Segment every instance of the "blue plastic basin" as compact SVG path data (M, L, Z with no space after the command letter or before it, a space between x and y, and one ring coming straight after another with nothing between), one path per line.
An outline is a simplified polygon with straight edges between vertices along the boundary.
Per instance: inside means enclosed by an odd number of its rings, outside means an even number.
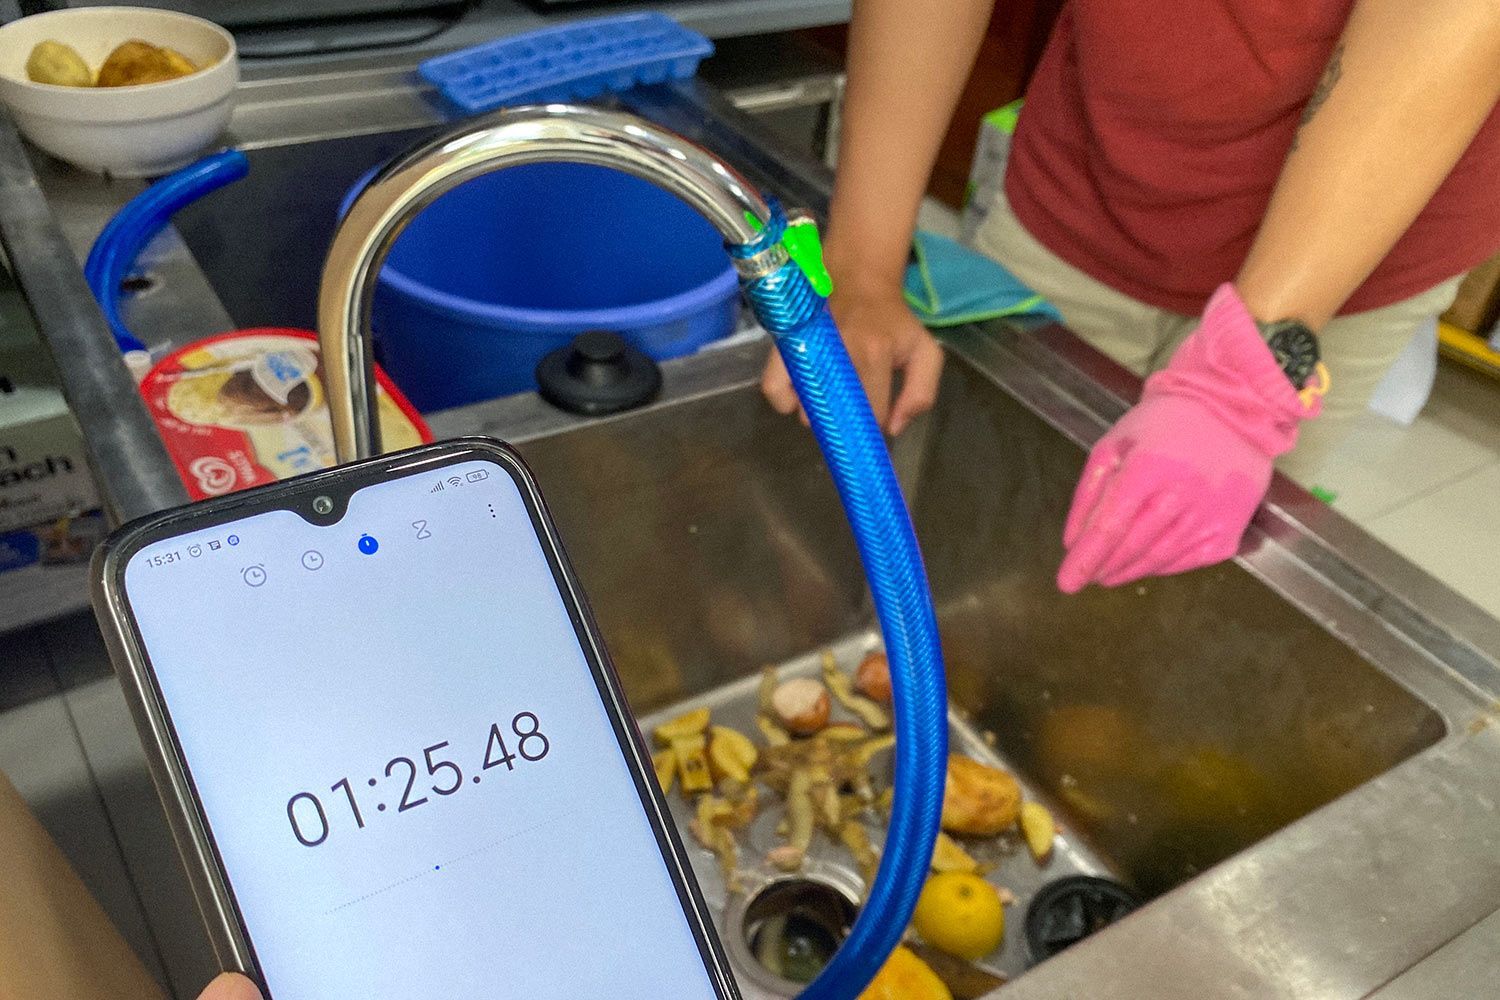
M420 213L398 238L378 278L371 322L382 366L419 410L432 411L535 388L534 369L541 357L588 329L610 329L658 360L684 355L733 332L738 310L738 282L717 230L685 203L652 184L608 168L577 164L528 164L477 177L444 195ZM358 181L343 201L341 216L374 172Z

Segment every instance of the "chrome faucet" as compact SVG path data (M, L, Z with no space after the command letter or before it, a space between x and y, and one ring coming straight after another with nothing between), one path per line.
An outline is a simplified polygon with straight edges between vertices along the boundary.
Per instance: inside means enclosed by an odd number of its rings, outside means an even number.
M342 463L381 452L371 348L370 313L377 276L397 236L414 217L441 195L472 178L509 166L540 162L576 162L610 167L655 183L701 212L723 235L728 245L752 244L771 220L771 209L753 186L718 158L678 136L630 114L587 107L554 104L507 109L441 136L392 161L368 183L339 225L322 274L317 315L337 457ZM785 249L774 243L749 256L735 258L735 265L745 279L771 273L788 261Z

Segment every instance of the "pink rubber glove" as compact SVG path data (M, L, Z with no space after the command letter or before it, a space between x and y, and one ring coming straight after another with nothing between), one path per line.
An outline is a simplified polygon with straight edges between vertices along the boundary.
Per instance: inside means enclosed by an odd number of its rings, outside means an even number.
M1300 422L1321 412L1321 399L1316 389L1299 394L1279 367L1235 288L1225 283L1210 299L1199 325L1177 351L1166 368L1147 379L1141 399L1093 448L1078 484L1064 532L1066 553L1056 581L1063 592L1073 594L1092 581L1112 587L1146 576L1173 574L1222 561L1234 555L1250 520L1268 488L1274 459L1294 447Z

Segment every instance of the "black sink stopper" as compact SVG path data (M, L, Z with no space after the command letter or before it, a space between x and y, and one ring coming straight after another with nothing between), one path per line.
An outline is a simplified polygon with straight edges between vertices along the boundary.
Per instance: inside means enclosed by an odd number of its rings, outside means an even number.
M1032 963L1039 963L1122 918L1141 905L1133 893L1115 881L1092 876L1067 876L1044 886L1033 898L1026 913L1025 930Z
M564 411L592 416L621 412L646 404L655 398L661 388L661 372L654 361L631 346L616 333L605 331L588 331L577 336L568 346L549 353L539 363L535 372L541 396Z

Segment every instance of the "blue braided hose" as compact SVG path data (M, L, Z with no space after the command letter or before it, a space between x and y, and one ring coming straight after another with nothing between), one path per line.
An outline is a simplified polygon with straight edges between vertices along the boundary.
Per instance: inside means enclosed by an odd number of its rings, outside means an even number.
M879 868L851 932L831 961L801 995L804 1000L853 1000L866 988L902 937L927 876L940 821L947 760L946 688L936 618L916 538L881 432L829 310L796 263L790 261L770 274L744 282L746 295L761 323L774 339L841 497L867 575L891 668L896 742L893 810ZM745 257L778 241L786 221L773 207L773 220L755 243L729 248L733 256Z

